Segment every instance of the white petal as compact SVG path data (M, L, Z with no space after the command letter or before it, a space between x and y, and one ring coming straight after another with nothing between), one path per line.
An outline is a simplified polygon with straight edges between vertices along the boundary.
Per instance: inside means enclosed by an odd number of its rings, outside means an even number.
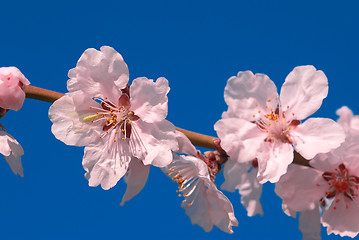
M11 153L11 149L8 142L8 138L9 138L7 133L3 131L0 131L0 153L5 156L9 156Z
M239 163L229 160L224 164L223 174L226 181L221 185L221 189L233 192L238 189L241 196L241 202L244 207L247 211L248 216L253 216L257 214L263 215L262 206L260 202L260 198L262 193L262 185L258 182L257 177L257 169L252 167L252 163Z
M153 80L143 77L134 79L130 88L131 106L131 110L135 112L142 120L150 123L160 121L164 119L167 115L167 103L168 101L167 94L170 90L167 79L162 77L158 78L156 82L153 82Z
M296 218L297 214L297 212L289 208L288 205L283 202L282 203L282 209L284 213L288 216L295 218Z
M89 186L97 187L100 183L103 189L107 190L116 185L116 184L127 171L129 163L131 159L130 153L125 151L128 150L128 146L125 146L127 142L118 141L116 145L108 145L104 143L100 143L96 145L90 145L85 147L85 151L82 164L84 168L87 172L85 176L89 181Z
M233 233L232 226L238 226L238 222L234 215L234 211L232 205L226 196L216 188L214 184L207 179L207 188L208 188L206 193L209 205L209 209L210 209L209 213L214 225L215 225L223 231L229 233Z
M4 155L5 159L9 165L11 169L15 175L19 174L22 178L24 176L23 173L23 167L21 161L21 157L24 153L23 149L20 144L16 141L14 137L7 133L3 131L0 131L0 153Z
M173 173L177 173L180 172L181 178L184 181L182 186L181 193L185 198L181 205L181 207L185 209L187 215L190 217L192 224L197 224L203 228L207 232L211 231L214 225L221 229L221 230L229 233L233 233L232 226L237 226L239 222L235 219L233 208L229 200L217 189L215 185L210 179L208 168L204 161L193 156L179 156L175 153L173 164L169 165L172 171L168 171L169 167L164 168L163 171L166 172L171 178Z
M318 206L312 210L310 210L302 211L299 216L299 228L302 234L302 240L321 240L321 232L320 215L319 208Z
M263 142L260 151L258 155L258 174L257 176L260 183L262 184L268 181L274 183L278 181L281 176L287 172L288 164L292 163L294 155L292 146L290 144L279 142L269 143L271 142Z
M305 158L309 160L319 153L325 153L340 146L340 144L344 142L345 138L345 134L341 126L332 120L325 118L310 118L291 132L294 147L297 152Z
M100 133L99 131L102 130L102 127L98 125L92 124L91 121L81 121L86 115L94 114L89 112L89 106L96 104L91 98L80 92L76 92L74 93L68 93L53 103L49 110L49 117L53 124L51 129L56 138L60 140L69 145L82 146L98 141Z
M188 154L194 156L197 154L197 150L196 149L188 138L181 132L176 130L176 133L175 131L177 142L178 140L179 148L178 153Z
M354 116L353 113L348 107L344 106L342 107L336 111L336 114L340 117L337 121L343 128L346 133L349 134L350 132L350 134L354 131L357 135L359 132L359 116Z
M312 210L316 207L322 197L323 198L325 196L325 192L329 189L326 181L322 177L322 172L319 171L312 168L302 166L294 165L293 164L288 168L288 172L280 178L275 187L275 191L278 196L282 198L284 204L294 211L299 211Z
M357 200L352 201L347 198L342 196L339 202L335 203L338 196L336 196L329 208L324 212L321 220L324 227L327 227L327 231L328 235L332 233L337 234L343 237L348 236L354 238L359 232L359 205ZM346 203L349 206L346 209Z
M263 74L259 74L253 75L252 71L247 71L243 72L239 72L237 76L234 76L229 79L225 88L224 97L226 102L228 106L228 111L223 113L222 118L229 118L234 117L243 118L249 120L253 119L252 115L257 113L258 109L259 110L265 109L266 104L270 108L275 109L277 105L277 101L278 97L277 89L274 83L270 80L268 76Z
M70 70L68 75L71 78L68 82L68 90L71 92L80 90L93 97L107 97L113 101L119 100L111 97L121 95L121 89L126 87L129 77L128 68L121 55L112 48L107 46L104 46L98 51L92 48L88 49L83 53L78 62L76 68Z
M289 117L294 112L296 119L301 120L306 118L311 115L319 109L322 103L323 99L327 96L328 92L328 81L325 75L322 71L318 71L312 66L301 66L294 68L292 72L288 75L281 89L280 97L280 101L283 107L289 106L289 108L286 112Z
M144 165L151 164L158 167L163 167L169 164L172 160L172 151L178 151L178 142L176 138L174 125L167 120L163 120L159 122L151 123L147 123L141 120L133 122L132 128L131 139L131 150L133 155L143 161ZM138 136L137 138L134 136Z
M149 173L150 167L149 165L144 165L141 161L136 158L132 158L132 159L129 165L129 168L125 177L125 180L127 184L127 188L121 202L121 206L123 206L125 202L129 201L131 199L135 196L142 190L145 185L146 184Z
M214 129L216 130L218 135L221 140L221 147L223 148L233 161L242 162L250 162L256 158L258 153L257 153L262 143L266 137L266 134L259 129L255 123L252 123L243 119L230 118L226 119L221 119L214 125Z

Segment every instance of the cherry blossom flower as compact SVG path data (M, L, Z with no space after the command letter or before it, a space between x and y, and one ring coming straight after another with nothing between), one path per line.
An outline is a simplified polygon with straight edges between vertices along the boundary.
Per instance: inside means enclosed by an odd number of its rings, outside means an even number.
M244 163L258 159L258 179L260 183L271 182L277 182L282 175L286 173L288 165L293 161L293 148L306 159L310 159L319 153L325 153L339 146L344 140L345 136L341 127L331 119L321 118L310 118L301 124L301 120L305 119L319 109L328 91L328 80L322 71L318 71L312 66L301 66L295 68L287 77L281 89L280 97L278 96L276 87L269 77L263 74L253 75L251 71L239 72L237 76L229 78L224 94L225 100L228 105L228 111L223 113L222 118L214 126L221 141L221 145L233 161Z
M215 184L211 179L208 166L206 164L203 155L199 153L185 136L178 132L178 137L180 144L179 152L191 154L187 156L174 154L173 162L162 170L179 185L179 195L184 197L181 207L185 209L186 213L191 219L192 224L197 224L200 226L207 232L211 231L214 225L221 229L223 231L229 233L233 233L232 226L238 226L238 222L234 215L234 213L232 205L228 199L222 192L218 190Z
M11 109L17 111L22 107L25 97L24 86L31 84L20 71L17 67L2 67L0 70L0 108L7 109L5 110Z
M23 149L20 144L16 141L14 137L7 133L4 128L0 131L0 154L2 154L9 165L11 169L15 175L19 174L22 178L24 176L23 173L23 167L21 161L21 157L24 153Z
M248 216L253 216L257 214L263 215L262 206L260 202L260 198L262 193L262 184L260 184L257 178L258 166L257 159L252 162L244 163L240 163L233 161L229 160L224 164L223 173L225 180L225 182L221 185L221 189L232 192L238 190L241 197L241 202L244 207L247 211Z
M357 213L359 210L358 198L359 194L359 161L359 144L358 117L354 117L351 111L347 108L343 107L336 112L340 117L338 121L343 127L347 135L345 142L338 148L326 154L319 154L309 163L316 169L300 166L292 166L276 185L276 193L283 199L283 203L294 211L314 210L320 203L323 209L323 214L321 218L321 222L327 229L328 234L334 233L343 236L355 237L359 232L359 216Z
M155 82L144 77L134 79L131 85L128 84L129 77L128 68L121 55L111 47L105 46L99 51L92 49L87 49L80 58L75 68L69 71L68 92L51 106L49 112L50 119L53 123L52 131L56 138L69 145L85 146L83 161L83 165L86 172L85 176L89 181L89 186L98 186L100 183L103 189L108 189L112 187L129 171L128 180L128 187L133 187L127 197L125 193L122 204L142 188L147 178L148 168L141 165L154 165L158 167L164 167L172 161L172 152L178 149L174 126L165 119L167 112L167 94L169 90L168 81L164 78L160 78ZM135 170L139 168L144 168L138 184L131 184L132 179L136 178ZM137 163L132 167L134 159L138 159L141 163Z
M6 113L10 110L18 111L22 107L25 97L24 86L31 84L20 71L17 67L2 67L0 70L0 118L4 117ZM24 153L23 149L20 144L16 141L14 137L8 134L4 126L0 122L0 153L4 155L5 159L16 176L18 174L23 177L23 167L21 161L21 157Z

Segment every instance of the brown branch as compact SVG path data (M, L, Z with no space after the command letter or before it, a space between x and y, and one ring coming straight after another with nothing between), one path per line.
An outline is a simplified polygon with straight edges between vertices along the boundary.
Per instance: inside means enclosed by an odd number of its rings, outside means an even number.
M32 86L26 86L25 89L26 97L29 98L38 100L52 103L63 96L64 94L44 89ZM189 138L193 145L210 149L216 150L214 142L217 138L197 133L176 127L176 131L177 130L185 134ZM300 165L306 166L310 167L309 161L305 159L299 154L296 151L294 154L294 159L293 163Z
M63 96L64 96L64 94L48 90L40 88L33 86L26 86L25 88L26 98L34 99L38 100L52 103Z

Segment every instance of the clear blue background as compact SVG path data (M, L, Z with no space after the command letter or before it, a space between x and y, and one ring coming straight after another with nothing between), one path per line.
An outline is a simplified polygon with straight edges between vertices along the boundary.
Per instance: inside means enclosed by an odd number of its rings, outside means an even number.
M194 1L187 0L175 1L124 1L120 0L86 1L8 1L0 3L0 66L17 66L35 86L66 93L67 71L74 67L84 50L91 47L99 49L103 45L111 46L121 53L129 67L131 79L143 76L150 78L166 77L170 83L168 119L179 127L214 136L213 125L227 108L223 99L223 91L228 78L244 70L267 74L280 88L286 76L295 66L308 64L324 71L329 80L329 95L315 116L337 118L334 111L343 105L348 106L359 115L358 94L359 40L359 4L355 1ZM157 169L152 168L147 185L140 194L122 207L118 206L127 185L122 180L109 191L88 187L81 164L83 148L70 147L55 139L50 130L51 124L46 115L50 104L27 98L20 112L9 112L1 122L22 145L25 150L23 161L25 178L14 176L4 159L0 163L0 239L90 239L276 239L301 239L296 220L288 217L281 212L281 200L273 193L273 185L265 184L262 199L265 216L248 218L240 203L238 193L225 193L232 201L239 224L233 235L223 233L215 227L211 233L205 233L199 226L192 226L180 205L182 200L176 193L177 186ZM332 235L328 237L323 228L324 239L340 239Z

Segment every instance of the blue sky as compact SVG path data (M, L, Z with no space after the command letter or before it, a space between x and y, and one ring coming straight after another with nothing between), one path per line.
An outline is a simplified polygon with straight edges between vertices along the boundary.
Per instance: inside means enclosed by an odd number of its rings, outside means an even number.
M84 50L91 47L99 49L103 45L111 46L121 53L129 67L131 79L143 76L150 78L166 77L170 83L168 119L178 127L215 136L213 125L227 108L223 99L223 92L228 78L244 70L267 74L280 88L286 76L296 65L313 65L325 73L329 81L329 95L324 101L321 109L314 115L336 119L335 111L345 104L359 115L358 95L359 17L357 13L359 5L356 1L197 1L142 1L111 1L71 1L58 1L2 1L0 19L0 66L17 66L34 85L61 92L66 92L67 71L74 67ZM19 112L9 112L1 122L22 145L25 151L23 158L24 178L14 175L3 159L0 164L0 239L141 239L287 239L301 239L296 220L285 216L281 210L281 201L273 192L274 185L265 184L262 199L265 216L248 218L236 193L225 193L232 201L239 224L232 236L216 229L207 234L199 226L193 226L180 206L181 200L176 193L177 186L157 169L152 167L147 185L139 195L122 207L118 206L127 185L122 181L109 191L89 187L81 164L83 149L66 145L55 139L50 130L51 126L47 113L50 104L27 99ZM340 239L332 235L328 237L323 228L323 239ZM224 180L219 176L219 183Z

